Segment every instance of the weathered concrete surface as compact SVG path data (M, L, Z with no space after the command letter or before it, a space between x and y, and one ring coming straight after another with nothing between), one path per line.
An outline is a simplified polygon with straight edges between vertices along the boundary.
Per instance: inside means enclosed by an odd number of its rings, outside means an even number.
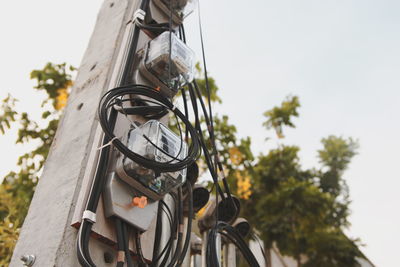
M63 117L61 121L54 141L34 196L11 261L10 266L22 266L19 259L22 254L36 254L36 261L34 266L79 266L76 259L75 244L77 230L70 226L82 180L98 123L96 119L96 110L100 97L109 86L109 82L122 36L122 32L134 1L122 0L115 1L105 0L98 16L97 22L88 47L80 67L78 75ZM104 252L111 250L96 241L91 241L92 258L101 266L113 266L104 262Z

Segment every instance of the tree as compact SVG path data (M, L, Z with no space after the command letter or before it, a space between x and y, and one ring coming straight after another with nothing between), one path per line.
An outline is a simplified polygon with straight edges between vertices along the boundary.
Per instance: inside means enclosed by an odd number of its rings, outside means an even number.
M27 213L30 202L41 171L48 153L55 134L62 111L66 103L72 82L72 72L76 69L66 64L57 64L47 63L43 69L32 71L30 77L36 81L35 89L47 92L47 97L43 102L41 106L43 112L41 121L35 121L30 118L27 112L18 112L16 109L17 100L13 98L9 95L2 101L0 117L0 133L4 134L8 130L14 122L19 124L18 135L16 143L26 144L35 140L39 144L36 148L29 152L19 157L17 164L19 171L15 172L13 171L6 175L0 188L0 265L3 266L7 265L12 255L12 252L18 238L19 230Z
M317 152L322 167L313 169L303 169L298 158L299 147L279 144L277 148L270 151L265 155L261 154L254 163L252 194L251 203L245 203L246 207L252 207L246 210L246 214L257 227L267 247L277 246L282 254L291 256L296 259L298 266L359 266L355 258L360 255L356 242L345 237L342 230L348 226L348 191L342 176L356 152L358 145L353 139L345 139L341 137L331 136L322 140L323 148ZM264 126L275 131L279 139L284 138L283 131L284 126L295 127L292 118L299 115L297 110L300 105L298 97L289 97L278 106L264 113L267 118Z
M226 174L233 193L240 197L242 204L242 215L250 220L260 233L268 249L276 245L282 254L291 256L296 259L298 266L358 266L356 256L361 257L358 247L358 241L349 239L343 234L343 230L349 226L348 220L349 210L349 194L343 175L352 159L357 153L358 143L351 138L345 138L334 136L321 139L322 147L318 152L318 156L321 166L310 169L304 169L301 165L298 154L300 147L282 144L284 127L295 128L294 118L299 116L300 102L298 96L288 96L281 104L265 112L266 120L263 125L269 130L274 130L279 141L278 147L255 158L250 148L251 138L238 139L236 126L229 124L229 117L215 115L215 135L218 142L219 154L226 169ZM212 92L219 92L214 82ZM204 96L206 91L202 89Z

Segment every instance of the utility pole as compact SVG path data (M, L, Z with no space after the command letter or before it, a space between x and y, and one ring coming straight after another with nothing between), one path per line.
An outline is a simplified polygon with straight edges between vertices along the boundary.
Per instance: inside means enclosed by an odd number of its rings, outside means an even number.
M194 53L187 45L183 22L184 18L193 11L195 0L127 0L121 1L105 0L98 16L96 25L47 159L12 258L10 266L21 266L21 262L26 266L134 266L134 261L144 264L150 261L156 266L188 266L193 214L201 209L209 200L209 191L200 185L195 186L199 173L196 161L203 151L221 199L214 199L199 222L199 227L203 235L203 267L206 263L205 254L207 231L210 235L211 251L207 248L207 260L221 264L221 232L209 231L225 229L232 239L241 241L241 250L245 250L247 259L252 266L258 266L254 256L233 228L218 228L234 222L240 212L240 201L230 194L221 163L211 157L203 137L197 103L200 102L213 148L217 149L214 137L214 130L208 119L207 112L212 119L211 105L207 111L197 83L194 79L195 68ZM185 86L188 92L196 120L195 126L190 122ZM171 113L176 117L179 134L174 133L167 124ZM181 89L184 113L174 104L173 98ZM225 194L218 183L217 179L223 179ZM205 83L209 95L211 90Z
M20 267L22 263L19 257L33 255L35 259L33 266L79 266L76 255L76 245L77 230L70 225L73 218L86 169L91 163L89 159L97 138L98 128L98 121L96 117L97 107L101 97L109 88L113 73L116 68L118 54L121 47L126 26L138 4L138 0L127 0L121 1L105 0L98 15L97 22L87 49L80 66L79 71L53 143L33 198L11 261L10 266ZM92 238L90 244L92 258L101 266L115 266L116 261L113 249Z

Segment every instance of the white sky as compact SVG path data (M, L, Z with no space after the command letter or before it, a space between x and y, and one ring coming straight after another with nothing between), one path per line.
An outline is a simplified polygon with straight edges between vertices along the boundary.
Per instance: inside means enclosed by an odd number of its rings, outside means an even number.
M265 137L272 135L262 128L263 112L282 101L287 94L299 95L301 101L300 118L296 121L297 129L286 131L286 143L300 145L302 161L306 167L317 166L316 150L320 148L320 139L332 134L358 138L361 146L359 155L355 158L345 176L350 187L352 214L350 218L352 225L347 234L352 237L360 237L365 246L362 250L379 267L398 267L397 243L400 237L399 193L400 177L397 167L399 160L397 153L400 149L399 99L400 71L399 0L329 0L284 0L274 1L202 0L202 17L209 71L219 85L223 104L217 111L230 115L230 121L236 125L240 136L252 136L254 152L265 152L274 145L265 142ZM43 67L46 62L67 62L78 67L89 39L102 1L98 0L85 1L25 0L0 2L0 99L4 98L8 92L19 99L19 109L28 111L34 116L38 116L37 108L42 99L40 94L32 90L33 82L29 80L30 70ZM29 148L15 145L15 130L4 136L0 136L0 177L15 167L16 157ZM190 46L200 55L196 18L193 14L188 20L186 28Z

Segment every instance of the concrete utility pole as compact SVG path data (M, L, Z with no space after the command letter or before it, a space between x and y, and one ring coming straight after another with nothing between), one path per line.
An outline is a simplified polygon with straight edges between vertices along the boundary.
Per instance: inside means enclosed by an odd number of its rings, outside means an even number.
M96 25L80 67L79 71L66 108L44 167L43 173L38 184L10 264L11 267L23 266L19 257L33 255L35 259L33 266L79 266L76 256L75 247L77 230L70 226L74 215L85 172L90 162L89 158L97 137L99 123L96 118L96 111L100 98L111 86L110 81L117 66L117 59L126 26L138 4L138 0L105 0L98 16ZM90 245L92 259L101 266L115 266L115 252L109 247L96 240L92 239Z
M11 266L55 266L79 266L76 249L77 235L84 214L85 218L84 225L90 221L92 235L89 242L90 255L96 266L115 266L117 261L122 262L132 256L125 257L124 253L130 254L129 249L116 251L112 246L116 243L116 232L114 222L116 217L134 227L130 227L139 236L144 260L149 260L160 255L163 248L168 248L164 258L176 263L179 253L170 254L169 250L182 245L180 235L185 236L186 227L191 217L183 214L183 206L177 205L182 194L180 190L177 197L169 191L158 194L143 183L136 180L142 178L143 173L131 177L124 172L120 175L117 163L117 151L112 149L111 156L104 161L111 163L101 165L109 168L106 174L102 171L96 173L98 166L100 151L104 134L97 117L97 110L101 97L110 89L131 83L145 85L158 95L154 88L164 96L168 105L174 94L161 77L167 64L171 83L172 50L176 49L176 55L180 57L179 66L186 73L190 71L190 63L187 67L184 61L193 59L192 53L180 39L181 45L172 47L172 38L179 38L171 32L172 27L185 40L183 27L177 26L182 22L183 14L172 15L172 0L168 8L162 0L153 0L147 3L140 0L105 0L98 16L97 22L88 47L83 59L73 88L41 176L11 261ZM166 54L161 54L149 63L159 64L160 76L150 73L145 65L152 51L154 36L169 36L169 52L168 64ZM126 134L130 127L141 128L135 122L147 122L142 115L117 115L113 135L118 139ZM96 187L97 193L103 192L104 202L100 200L96 206L88 207L87 202L91 186L96 177L106 178L106 188ZM222 203L216 201L208 217L204 217L202 266L206 266L205 255L207 232L214 223L210 223L210 218L214 218L215 209ZM150 14L150 23L158 22L159 25L169 24L168 33L156 34L150 30L153 26L140 24L146 20L143 8ZM225 253L225 265L235 265L235 248L231 247ZM121 241L132 251L137 251L133 241L128 234L122 234L127 242ZM171 215L157 212L158 201L161 197ZM150 202L136 208L134 200L145 195L149 198ZM164 144L171 147L178 143L163 133L160 138L165 138ZM217 256L221 264L221 236L217 235ZM173 178L175 182L164 180L165 184L176 183L170 190L174 190L183 184L177 178ZM178 224L174 225L170 221L179 223L179 232L177 240L171 233ZM181 257L185 267L190 264L190 253L186 253L186 258ZM86 238L83 247L80 241L80 255L86 254ZM164 113L163 117L158 119L166 125L169 117L168 113ZM140 64L140 71L129 73L127 66L137 68ZM153 49L159 52L165 49L165 40L160 47ZM195 266L199 266L199 257L194 255L193 260ZM194 250L197 256L199 244L195 239ZM113 102L110 106L116 114L118 106ZM198 139L193 138L195 130L190 125L192 142ZM188 1L176 1L176 3L185 7ZM152 177L152 182L163 176L159 174ZM82 263L88 260L85 255L80 258ZM189 163L185 163L182 168L188 168ZM155 229L158 221L162 227ZM157 266L165 265L163 259ZM189 158L195 160L196 156L192 154ZM182 217L174 221L170 217ZM154 244L156 231L158 242ZM235 218L225 218L227 222ZM176 113L174 105L171 111ZM156 98L161 103L163 98ZM141 25L137 29L136 22Z

